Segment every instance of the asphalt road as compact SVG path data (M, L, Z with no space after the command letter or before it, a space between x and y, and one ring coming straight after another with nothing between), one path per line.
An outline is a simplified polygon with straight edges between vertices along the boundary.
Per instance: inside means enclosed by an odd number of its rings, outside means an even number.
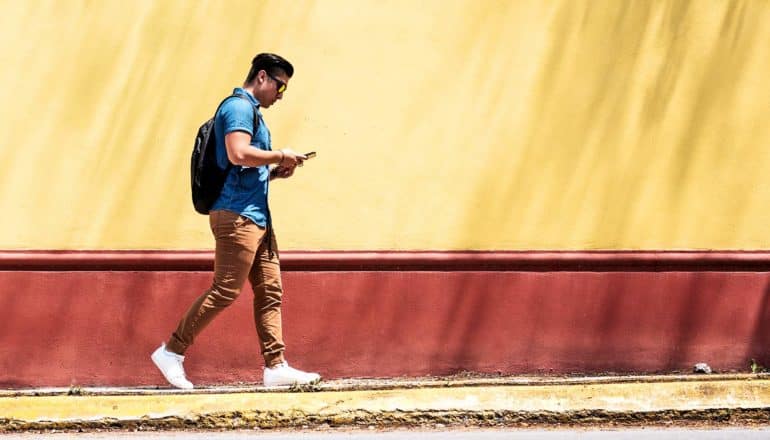
M402 430L385 432L375 431L326 431L322 432L294 431L270 432L239 431L231 432L169 432L147 433L142 432L130 433L113 432L109 433L67 433L2 435L2 439L47 439L54 440L75 439L80 440L107 439L156 440L164 439L225 440L255 439L260 440L330 440L334 439L351 440L503 440L511 439L520 440L607 440L612 439L629 440L633 439L652 440L731 440L736 438L754 440L770 438L770 427L766 428L694 429L666 428L599 430L580 429L576 430L474 430L452 431L414 431Z

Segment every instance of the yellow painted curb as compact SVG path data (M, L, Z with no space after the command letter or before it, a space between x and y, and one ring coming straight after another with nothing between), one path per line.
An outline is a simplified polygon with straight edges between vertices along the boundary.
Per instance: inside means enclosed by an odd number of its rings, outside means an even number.
M0 419L17 423L49 421L53 422L74 421L159 419L173 417L188 419L207 415L240 412L281 414L289 417L293 414L323 418L352 413L370 414L400 412L410 413L452 411L470 412L493 411L518 412L548 412L565 413L582 411L633 412L683 411L738 408L745 409L770 408L770 379L740 381L726 380L683 382L504 386L484 386L358 391L331 391L300 393L277 392L273 393L240 393L204 394L194 393L139 395L34 396L0 397Z

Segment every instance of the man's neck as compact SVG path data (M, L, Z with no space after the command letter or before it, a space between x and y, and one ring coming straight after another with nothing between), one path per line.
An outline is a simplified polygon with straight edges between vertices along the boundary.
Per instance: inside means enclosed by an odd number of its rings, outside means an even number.
M256 97L254 93L254 85L249 86L245 85L243 85L242 88L250 94L255 97Z

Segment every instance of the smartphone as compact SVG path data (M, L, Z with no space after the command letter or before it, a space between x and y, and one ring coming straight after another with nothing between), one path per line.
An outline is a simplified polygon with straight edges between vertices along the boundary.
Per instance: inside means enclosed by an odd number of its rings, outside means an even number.
M312 158L316 156L316 152L315 151L311 151L313 152L304 153L304 156L308 159Z

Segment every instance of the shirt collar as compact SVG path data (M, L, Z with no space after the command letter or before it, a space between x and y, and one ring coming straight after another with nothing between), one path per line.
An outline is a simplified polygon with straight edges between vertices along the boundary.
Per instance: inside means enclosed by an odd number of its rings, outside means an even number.
M248 91L241 87L238 87L233 90L233 94L237 94L244 95L248 98L249 101L259 109L260 105L259 101Z

